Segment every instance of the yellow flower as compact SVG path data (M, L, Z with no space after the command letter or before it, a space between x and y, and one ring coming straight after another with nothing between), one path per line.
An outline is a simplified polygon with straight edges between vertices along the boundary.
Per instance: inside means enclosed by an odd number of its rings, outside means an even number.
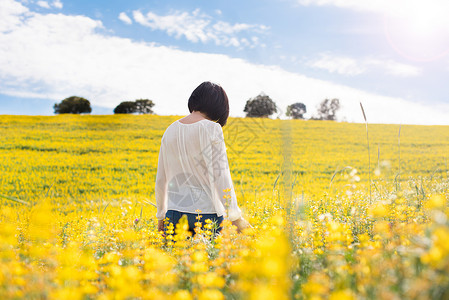
M189 291L185 290L178 290L173 296L172 300L192 300L193 298Z
M382 203L379 202L374 204L368 209L368 214L371 216L375 218L380 218L389 216L388 215L388 209L386 205Z
M329 300L354 300L355 298L353 294L350 290L338 290L340 291L336 291L332 292L329 298Z
M216 288L221 288L225 285L225 280L214 272L209 272L207 273L198 275L198 284L203 287Z
M280 288L275 285L271 286L269 286L258 284L260 285L254 285L251 291L250 298L250 300L268 300L275 299L277 300L288 299L288 298L285 292Z
M198 299L199 300L222 300L224 299L224 295L218 290L214 289L206 289L199 294Z
M446 206L446 201L445 196L441 195L432 195L428 200L426 204L424 205L429 209L444 209Z

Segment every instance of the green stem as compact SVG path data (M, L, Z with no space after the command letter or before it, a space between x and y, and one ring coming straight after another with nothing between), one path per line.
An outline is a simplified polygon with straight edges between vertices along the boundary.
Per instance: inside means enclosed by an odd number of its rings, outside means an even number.
M31 205L27 202L16 198L3 195L0 194L0 198L4 198L4 199L16 202L22 204L29 206Z

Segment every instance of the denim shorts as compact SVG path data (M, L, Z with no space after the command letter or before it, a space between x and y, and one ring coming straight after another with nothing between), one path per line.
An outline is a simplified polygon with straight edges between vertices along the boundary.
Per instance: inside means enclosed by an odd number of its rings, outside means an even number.
M168 222L173 223L176 229L176 225L184 214L185 216L186 214L187 218L189 227L189 231L194 235L195 222L197 222L197 218L198 214L183 212L178 211L174 210L168 210L166 213L165 217L169 219ZM216 231L217 233L221 231L221 224L223 220L223 216L220 216L220 217L216 214L204 214L200 213L199 215L203 217L199 220L202 224L202 228L204 228L205 223L206 225L205 219L209 219L214 223L215 223L219 226L217 230Z

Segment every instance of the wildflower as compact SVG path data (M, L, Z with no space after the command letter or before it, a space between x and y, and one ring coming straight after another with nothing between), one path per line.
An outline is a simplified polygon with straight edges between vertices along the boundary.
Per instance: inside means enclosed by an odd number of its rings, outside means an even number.
M332 292L329 298L329 300L354 300L355 298L353 294L350 290L340 290Z
M429 199L426 204L426 207L429 209L444 209L446 205L446 200L444 196L442 195L432 195Z
M381 203L374 203L368 210L368 214L373 217L375 218L379 218L386 217L388 214L388 209L385 204Z
M224 299L224 295L218 290L214 289L205 289L207 290L203 290L199 295L198 300L222 300Z
M192 300L193 298L189 291L185 290L179 290L174 294L173 299L174 300Z

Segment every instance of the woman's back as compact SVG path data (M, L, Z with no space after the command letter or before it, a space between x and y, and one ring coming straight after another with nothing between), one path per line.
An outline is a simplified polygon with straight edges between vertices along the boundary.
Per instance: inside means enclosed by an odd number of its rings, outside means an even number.
M159 203L165 203L165 207L158 208L158 219L168 210L174 210L191 213L196 213L200 211L205 214L214 213L225 215L228 208L232 216L240 215L240 210L237 205L229 170L222 130L219 124L207 119L188 124L182 123L178 120L172 123L167 129L162 138L156 182L156 199L166 197L166 201L156 201ZM223 198L225 189L230 189L231 201L226 202ZM163 186L167 186L164 192Z
M168 169L166 169L166 174L168 181L168 209L177 210L193 213L199 210L203 213L216 213L212 200L213 196L211 191L209 179L207 175L207 168L205 160L203 156L210 148L210 138L214 130L215 123L206 119L189 124L181 123L179 120L170 125L164 135L165 139L165 152Z

